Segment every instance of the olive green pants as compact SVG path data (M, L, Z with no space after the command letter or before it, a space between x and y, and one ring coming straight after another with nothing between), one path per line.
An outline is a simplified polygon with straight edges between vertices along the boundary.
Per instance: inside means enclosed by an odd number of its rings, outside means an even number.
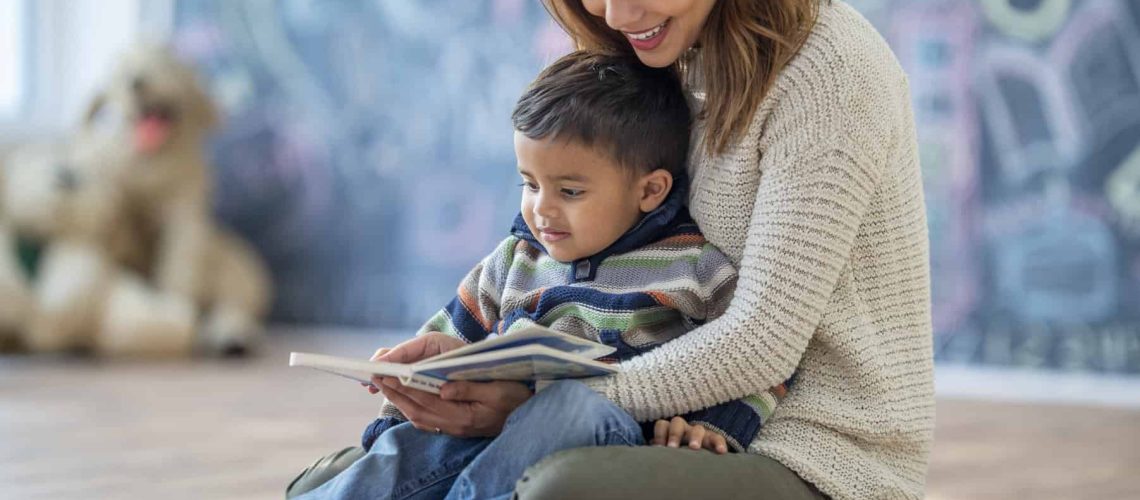
M693 498L799 500L828 498L779 462L763 456L747 454L716 455L710 452L645 446L641 447L607 447L575 449L554 454L530 468L516 484L516 496L522 500L585 499L689 499Z
M709 452L644 446L640 447L607 447L574 449L554 454L527 470L516 486L516 496L522 500L589 499L680 499L703 498L732 499L810 500L827 499L818 490L778 462L764 456L744 454L716 455ZM286 497L291 498L314 489L347 468L365 453L360 447L344 449L319 459L297 477L287 488Z

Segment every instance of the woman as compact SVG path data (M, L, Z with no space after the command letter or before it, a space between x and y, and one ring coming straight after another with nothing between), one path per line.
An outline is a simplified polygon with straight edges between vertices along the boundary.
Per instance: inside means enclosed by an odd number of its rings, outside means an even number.
M743 454L722 455L665 447L586 448L558 453L529 470L516 486L520 498L881 498L922 498L933 427L933 390L928 245L923 194L906 78L886 44L862 17L842 1L793 0L544 0L548 9L581 49L631 51L647 66L676 68L689 83L700 110L690 162L690 210L705 235L739 267L739 283L727 313L681 338L622 365L621 374L592 381L590 386L641 422L676 415L765 390L797 374L789 393ZM493 433L526 398L514 384L456 384L445 399L418 398L409 418L418 426L460 436ZM455 347L437 337L418 338L396 348L396 360L412 360ZM302 474L301 482L334 473L336 460Z
M691 163L690 211L706 236L739 265L739 284L731 307L722 317L674 342L623 365L623 372L594 386L640 421L693 410L707 393L727 400L771 386L798 371L792 389L749 447L749 455L725 456L657 448L592 448L560 453L529 470L517 487L520 498L667 497L810 498L820 492L832 498L922 498L933 427L933 387L927 228L907 79L884 41L864 19L845 3L809 0L546 0L548 9L582 49L633 51L645 65L677 67L704 104ZM662 398L651 400L643 389L657 384L669 388Z

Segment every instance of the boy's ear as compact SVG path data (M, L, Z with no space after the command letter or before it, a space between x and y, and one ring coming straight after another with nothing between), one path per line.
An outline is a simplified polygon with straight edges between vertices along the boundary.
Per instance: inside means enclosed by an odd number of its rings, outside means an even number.
M662 169L658 169L642 176L638 184L641 195L639 205L640 211L644 213L650 212L657 208L667 197L671 190L673 183L673 176L666 170Z

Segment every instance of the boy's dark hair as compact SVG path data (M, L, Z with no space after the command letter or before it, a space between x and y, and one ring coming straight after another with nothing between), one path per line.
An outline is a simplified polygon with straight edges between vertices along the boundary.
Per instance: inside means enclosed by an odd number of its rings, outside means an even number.
M647 173L656 169L665 169L675 177L684 171L689 147L691 115L680 81L673 70L647 67L634 56L577 51L559 59L542 71L520 98L512 114L513 128L533 140L552 139L573 141L588 147L598 147L621 165L637 173Z

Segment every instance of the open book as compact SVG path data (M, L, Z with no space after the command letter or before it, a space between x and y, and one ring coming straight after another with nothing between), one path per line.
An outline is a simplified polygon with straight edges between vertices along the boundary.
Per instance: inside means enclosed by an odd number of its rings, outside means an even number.
M614 353L613 347L558 332L542 326L532 325L499 337L484 340L411 364L380 362L316 354L293 352L290 356L290 366L309 367L350 378L369 385L373 375L397 377L404 385L428 392L438 393L443 383L450 380L489 381L495 380L534 381L607 375L618 371L617 366L600 362L595 359Z

